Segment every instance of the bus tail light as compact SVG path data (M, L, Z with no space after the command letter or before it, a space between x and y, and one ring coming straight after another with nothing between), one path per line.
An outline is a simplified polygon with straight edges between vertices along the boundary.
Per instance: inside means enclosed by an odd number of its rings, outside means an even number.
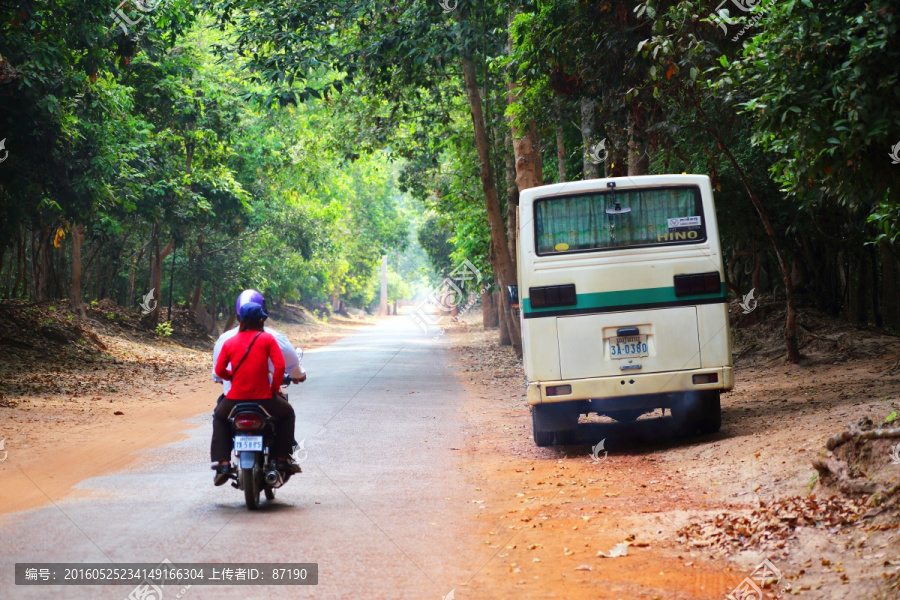
M721 281L719 271L706 273L685 275L676 275L674 278L674 287L676 297L681 296L703 294L718 293L721 288Z
M530 303L532 308L542 308L558 306L574 305L578 302L574 283L562 285L535 287L529 287L529 295Z
M572 393L572 389L571 385L562 385L558 386L547 386L546 391L547 396L551 396L568 395Z
M692 376L692 381L694 385L700 385L718 382L718 375L715 373L710 373L708 374L697 374Z

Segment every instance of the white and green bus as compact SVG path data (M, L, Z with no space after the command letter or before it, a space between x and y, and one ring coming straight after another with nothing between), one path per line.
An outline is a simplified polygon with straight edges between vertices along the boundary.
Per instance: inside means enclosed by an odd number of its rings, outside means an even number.
M721 249L709 177L698 175L654 175L591 180L550 185L525 190L520 195L518 253L520 311L528 402L532 407L535 443L542 445L574 443L580 414L598 413L626 423L658 408L669 409L676 423L686 431L717 432L721 425L720 392L733 389L731 342Z

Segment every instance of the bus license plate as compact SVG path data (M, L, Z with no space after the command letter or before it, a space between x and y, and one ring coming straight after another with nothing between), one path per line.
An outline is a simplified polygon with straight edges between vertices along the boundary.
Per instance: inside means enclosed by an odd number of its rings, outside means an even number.
M647 335L641 335L637 336L630 336L610 338L610 355L612 359L622 359L648 356Z
M246 451L263 451L263 436L234 436L234 448L235 452Z

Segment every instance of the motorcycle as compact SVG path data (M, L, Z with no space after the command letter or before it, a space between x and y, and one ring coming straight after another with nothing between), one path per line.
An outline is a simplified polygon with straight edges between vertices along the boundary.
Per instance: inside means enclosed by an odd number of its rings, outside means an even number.
M232 466L232 487L243 490L248 510L256 510L259 506L259 496L261 490L269 502L275 498L275 490L285 484L295 472L294 468L279 467L270 452L275 437L274 420L265 409L255 402L242 402L235 405L228 418L232 428L233 442L233 450L238 462ZM285 387L291 383L291 377L286 374L281 387Z

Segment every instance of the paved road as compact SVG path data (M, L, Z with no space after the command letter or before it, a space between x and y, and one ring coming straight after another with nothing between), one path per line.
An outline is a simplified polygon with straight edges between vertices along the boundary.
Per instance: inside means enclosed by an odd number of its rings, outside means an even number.
M208 463L209 416L203 414L192 419L199 425L186 440L154 450L138 470L87 480L79 486L93 492L92 497L67 500L53 506L13 515L0 525L0 598L122 599L132 587L15 587L12 576L14 562L213 562L318 562L320 583L314 587L281 587L193 586L180 597L190 600L212 598L439 599L475 572L484 558L470 555L479 542L468 534L467 485L451 449L463 446L462 390L447 367L447 350L424 336L407 318L397 318L306 354L304 361L310 380L288 390L298 417L297 440L304 440L308 456L301 464L305 472L278 491L277 501L252 514L243 506L243 493L228 486L213 488ZM164 599L174 598L181 588L166 588Z

